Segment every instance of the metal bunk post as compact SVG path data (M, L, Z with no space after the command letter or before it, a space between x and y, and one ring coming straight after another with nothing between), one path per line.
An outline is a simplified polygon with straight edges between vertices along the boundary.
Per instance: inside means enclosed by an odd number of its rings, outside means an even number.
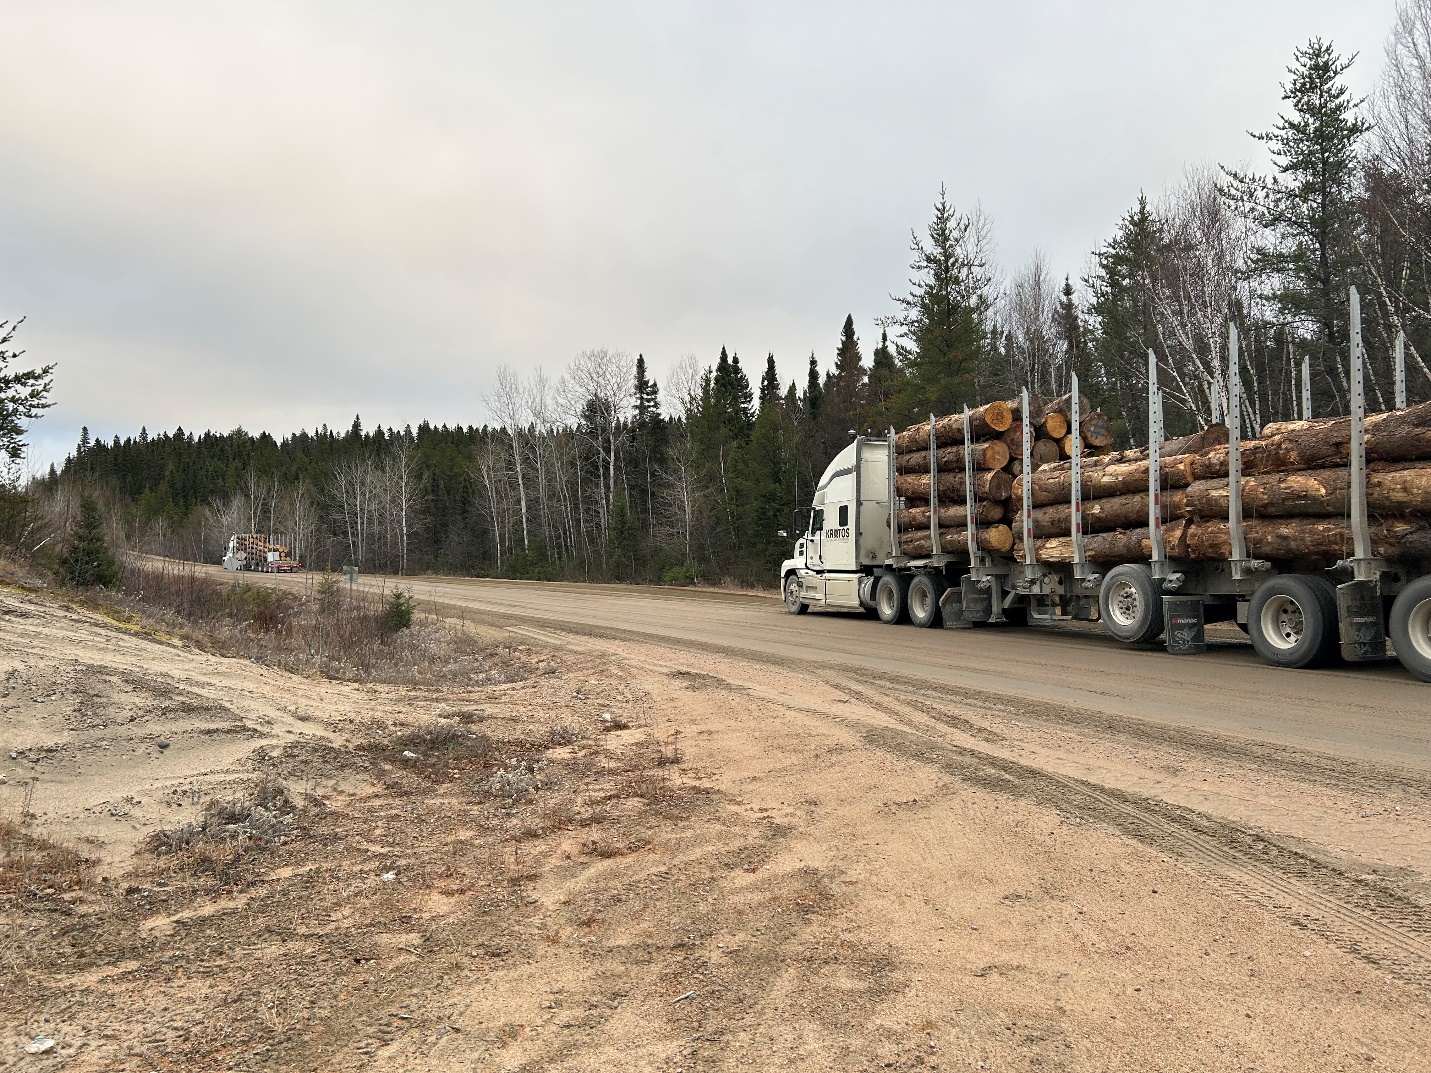
M1228 405L1227 425L1229 434L1228 453L1229 506L1228 510L1229 530L1231 549L1230 562L1233 580L1244 580L1254 570L1253 561L1247 557L1243 521L1241 491L1241 396L1240 361L1237 331L1235 325L1229 324L1227 393Z
M1349 289L1351 390L1350 439L1349 446L1351 527L1353 535L1353 580L1337 587L1341 653L1349 662L1383 659L1386 655L1385 625L1380 588L1380 562L1373 557L1367 524L1364 367L1365 363L1359 296L1355 286Z
M1033 471L1032 462L1032 425L1028 418L1030 402L1028 390L1025 386L1021 394L1022 462L1022 502L1021 506L1024 573L1026 582L1032 582L1042 575L1038 566L1033 533L1031 480Z
M1406 340L1404 332L1398 331L1395 342L1395 358L1394 381L1395 409L1403 409L1407 407L1407 395L1405 361L1405 350Z
M931 555L936 565L942 561L942 550L939 532L938 466L937 461L937 439L935 425L935 415L930 412L929 419L928 448L929 454L929 468L931 485L930 492L930 525Z
M1303 361L1301 381L1302 415L1302 420L1310 420L1312 416L1312 401L1310 359L1308 355Z
M1082 455L1081 436L1074 432L1071 443L1072 480L1071 501L1071 523L1074 558L1073 569L1075 578L1086 580L1094 577L1085 558L1082 501ZM1079 395L1080 390L1077 373L1071 375L1071 425L1077 431L1081 419ZM1024 483L1026 489L1030 480L1025 476Z
M896 433L891 425L887 434L887 487L889 503L889 527L891 535L890 561L895 565L900 565L904 558L901 553L900 535L898 521L898 497L896 489L896 478L895 447Z
M1150 567L1153 578L1164 579L1168 572L1163 533L1161 498L1161 445L1163 438L1163 418L1156 355L1150 347L1148 354L1149 439L1148 512L1151 550Z

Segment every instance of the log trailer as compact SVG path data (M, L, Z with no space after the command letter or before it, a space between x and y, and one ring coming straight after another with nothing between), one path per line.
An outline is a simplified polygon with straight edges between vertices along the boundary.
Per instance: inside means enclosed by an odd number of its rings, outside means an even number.
M1227 520L1214 523L1226 545L1221 558L1184 559L1164 542L1161 400L1155 356L1149 351L1148 524L1136 562L1094 563L1085 556L1083 448L1073 435L1069 504L1071 561L1040 562L1034 534L1032 489L1035 466L1030 421L1023 422L1022 502L1012 550L981 548L974 459L977 429L966 406L963 412L963 541L941 547L939 480L935 415L929 419L928 533L902 542L900 519L904 504L896 490L896 437L857 437L831 461L812 497L808 523L781 569L781 588L787 611L801 615L812 607L857 610L888 623L963 630L981 625L1096 621L1121 642L1144 645L1161 637L1170 654L1205 652L1205 624L1232 621L1245 631L1260 658L1276 666L1302 669L1339 658L1351 662L1385 660L1389 636L1396 657L1415 678L1431 683L1431 546L1424 523L1411 526L1416 538L1379 556L1368 521L1366 405L1358 297L1351 290L1350 430L1346 453L1351 554L1337 559L1295 552L1287 558L1251 557L1243 508L1240 377L1236 329L1230 326L1227 359ZM1080 428L1077 376L1072 377L1071 428ZM1404 406L1404 375L1398 366L1398 405ZM1431 503L1416 503L1418 513L1431 516ZM1021 393L1022 413L1029 413L1029 392Z

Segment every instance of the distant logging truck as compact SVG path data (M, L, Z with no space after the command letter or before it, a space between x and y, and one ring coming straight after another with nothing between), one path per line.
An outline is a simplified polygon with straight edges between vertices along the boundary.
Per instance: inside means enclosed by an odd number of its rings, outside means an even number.
M231 534L222 563L224 569L236 571L285 572L295 572L301 569L301 564L291 558L285 537L267 534Z

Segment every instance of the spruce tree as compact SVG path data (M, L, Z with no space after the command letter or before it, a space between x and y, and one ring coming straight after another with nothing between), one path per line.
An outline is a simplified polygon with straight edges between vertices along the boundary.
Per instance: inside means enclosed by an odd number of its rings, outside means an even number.
M1091 342L1094 374L1081 390L1113 413L1115 427L1120 421L1135 444L1146 443L1146 417L1147 351L1158 343L1152 299L1166 242L1164 225L1153 211L1146 196L1140 193L1136 206L1123 216L1114 238L1095 252L1093 269L1086 281L1091 294L1090 311L1095 325Z
M21 322L0 321L0 452L13 460L19 459L23 452L23 436L28 422L37 418L50 406L49 395L53 382L53 364L30 370L7 372L10 362L22 356L25 352L8 349Z
M872 350L872 360L867 382L865 413L860 423L862 430L868 434L884 434L890 426L905 423L898 409L902 376L893 351L889 344L887 330L882 330L880 343Z
M1068 391L1070 382L1066 377L1067 372L1077 373L1081 381L1080 390L1084 390L1084 384L1087 380L1088 374L1084 324L1070 277L1066 275L1055 314L1055 330L1058 343L1062 350L1065 378L1061 386L1061 391Z
M761 409L769 403L780 399L780 385L773 352L768 354L766 367L761 380L758 404Z
M81 499L80 514L60 562L62 576L67 583L75 587L112 586L118 581L119 567L107 544L100 507L93 496L87 493Z
M809 358L806 387L802 399L802 404L806 417L812 420L817 419L823 400L823 392L818 362L816 355L813 350Z
M953 412L961 403L974 403L977 381L990 364L989 334L994 285L987 266L987 237L981 218L956 212L942 184L926 239L911 233L912 276L910 293L893 298L902 310L894 320L900 330L898 348L908 385L909 401L916 414Z
M1362 102L1353 98L1342 77L1357 57L1339 57L1331 44L1318 38L1295 50L1289 82L1283 84L1283 100L1291 104L1291 115L1282 115L1272 129L1252 136L1271 150L1277 174L1264 176L1227 170L1225 192L1230 203L1265 233L1265 240L1253 255L1251 267L1287 322L1300 329L1302 353L1310 354L1320 382L1333 392L1335 408L1344 409L1347 390L1345 362L1348 333L1348 287L1356 281L1358 142L1371 126L1357 114Z
M849 430L857 429L865 407L865 370L852 316L848 314L843 325L833 368L826 376L823 388L823 399L820 422L825 459L832 457L849 442Z

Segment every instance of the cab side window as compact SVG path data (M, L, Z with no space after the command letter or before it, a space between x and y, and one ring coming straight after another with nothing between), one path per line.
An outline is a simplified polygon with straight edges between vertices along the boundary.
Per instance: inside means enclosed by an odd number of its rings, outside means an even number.
M849 523L849 509L848 505L840 505L838 513L840 527L847 527Z
M818 535L823 530L824 524L824 518L823 509L819 508L814 510L811 517L810 530L810 535Z

